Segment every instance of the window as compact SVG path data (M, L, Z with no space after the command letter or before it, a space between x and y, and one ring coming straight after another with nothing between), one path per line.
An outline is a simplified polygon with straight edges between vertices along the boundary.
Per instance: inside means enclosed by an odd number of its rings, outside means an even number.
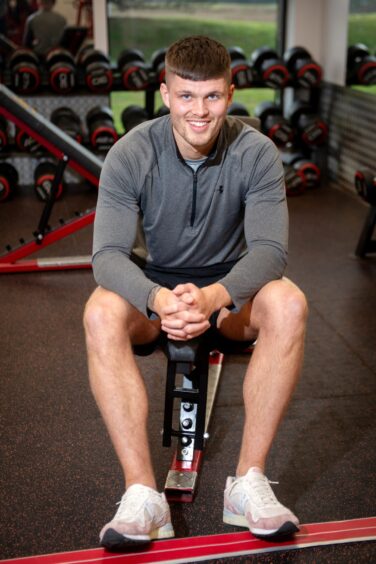
M348 27L348 46L352 48L358 44L364 45L363 55L360 50L359 56L369 56L376 62L376 32L376 0L350 0L350 5ZM369 70L368 79L371 85L353 85L353 88L369 93L376 94L376 68ZM357 75L353 65L351 64L352 69L351 76Z
M148 61L156 50L166 47L179 38L187 35L198 34L208 35L219 40L227 47L238 46L243 50L247 58L259 47L266 45L274 49L277 47L278 0L239 0L235 1L229 0L225 2L208 0L195 1L169 0L162 1L158 0L118 0L110 2L108 10L109 48L112 61L116 63L119 55L124 49L132 48L141 50ZM249 89L238 89L235 94L235 101L244 104L252 115L257 103L267 100L274 100L275 90L269 89L251 88ZM114 92L112 96L112 105L119 130L123 130L119 117L123 108L131 104L144 105L145 92ZM156 110L161 104L159 93L156 93Z

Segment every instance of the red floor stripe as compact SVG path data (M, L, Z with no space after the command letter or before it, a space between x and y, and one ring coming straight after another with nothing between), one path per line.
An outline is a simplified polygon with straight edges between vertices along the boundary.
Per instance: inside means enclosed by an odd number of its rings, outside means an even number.
M27 564L76 564L89 563L140 564L150 564L155 562L172 563L186 563L199 560L204 561L214 557L219 558L300 549L309 547L370 540L376 540L376 517L302 525L301 530L292 540L278 543L271 543L257 539L245 531L237 533L232 533L184 538L153 542L147 550L124 554L110 553L100 548L61 553L4 560L0 561Z

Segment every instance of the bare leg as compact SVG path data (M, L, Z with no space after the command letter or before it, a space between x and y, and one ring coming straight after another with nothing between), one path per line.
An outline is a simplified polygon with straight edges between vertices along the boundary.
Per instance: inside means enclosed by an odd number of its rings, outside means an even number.
M126 487L136 483L155 488L156 484L152 467L147 432L148 400L143 380L135 360L131 344L150 342L159 335L159 321L150 321L118 295L98 287L92 295L85 309L84 322L86 335L90 381L92 391L102 415L124 472Z
M252 303L245 306L239 314L225 314L219 317L219 327L226 336L239 339L257 337L257 343L246 372L243 388L245 411L245 420L240 455L237 470L237 476L244 475L250 467L257 467L264 471L266 459L280 422L291 397L299 377L303 358L307 305L303 294L290 280L285 279L269 283L259 291Z

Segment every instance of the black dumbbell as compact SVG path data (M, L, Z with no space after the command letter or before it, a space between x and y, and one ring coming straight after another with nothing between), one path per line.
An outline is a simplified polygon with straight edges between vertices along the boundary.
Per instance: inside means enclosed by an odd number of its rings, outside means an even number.
M315 188L319 186L321 177L321 173L320 169L317 164L310 159L306 157L300 153L294 153L282 152L281 156L284 166L288 167L292 167L299 175L303 175L305 179L306 189Z
M41 201L46 201L50 198L51 191L57 168L57 164L52 161L43 161L38 164L35 169L34 174L34 189L37 196ZM62 195L64 190L64 184L62 179L59 185L56 194L55 199L59 199Z
M318 63L314 61L309 52L303 47L296 46L289 49L284 53L283 59L293 80L296 85L304 87L316 87L321 83L322 75L322 68Z
M118 59L118 67L121 75L122 83L125 89L130 90L144 90L150 85L150 66L146 64L142 51L135 49L127 49L121 53Z
M121 119L124 129L126 133L138 125L148 120L148 116L147 112L143 107L136 105L131 105L126 107L123 111L121 115Z
M11 164L7 162L0 162L0 202L4 202L10 199L14 192L17 187L19 178L18 173L15 167Z
M103 152L107 152L113 144L117 141L118 137L114 124L112 109L106 106L96 106L90 110L86 116L86 121L89 133L90 145L96 151Z
M232 81L234 85L238 88L248 88L253 84L254 80L254 76L252 67L248 61L244 52L240 47L234 46L227 49L231 59L231 69Z
M50 116L51 122L64 132L70 137L75 140L79 143L82 143L83 136L81 120L79 116L72 109L68 107L61 107L54 110Z
M168 107L164 105L163 105L158 108L159 109L155 112L154 116L155 118L164 116L170 114L170 111Z
M46 55L46 64L49 74L49 84L52 89L55 92L59 94L67 94L71 92L75 89L77 81L76 72L76 67L73 55L68 50L61 48L54 48Z
M101 51L91 47L92 48L87 48L80 52L77 58L77 62L79 67L83 73L86 86L92 93L106 93L111 91L113 80L113 75L109 58Z
M162 48L153 52L150 60L151 66L155 74L156 82L160 84L165 81L165 56L168 48Z
M283 115L282 108L270 101L266 101L259 104L255 109L255 116L259 118L261 123L261 131L273 140L274 143L278 146L284 146L293 140L294 134L294 130L289 122Z
M347 84L356 84L371 85L376 84L376 57L371 55L367 46L361 43L349 46L347 56Z
M15 141L16 145L20 151L29 153L33 154L38 152L43 149L41 145L32 137L24 130L20 128L16 128Z
M356 171L354 179L355 183L355 187L357 192L360 197L373 206L376 206L376 174L369 169L362 169Z
M291 196L297 196L303 194L306 190L307 186L305 177L302 171L297 170L292 166L288 165L284 165L284 171L285 185L286 195L290 197Z
M0 115L0 153L6 151L9 143L8 126L7 121L4 117L4 116Z
M321 145L326 141L328 134L328 126L316 113L310 105L301 101L295 101L292 105L288 113L288 117L297 131L299 139L302 143L308 146L317 146Z
M283 88L289 80L289 72L284 62L278 55L276 51L266 46L264 46L257 49L251 54L250 61L252 66L257 73L260 80L267 86L274 88Z
M228 116L229 115L236 116L248 116L250 115L248 110L245 105L239 102L233 102L229 107L227 111Z
M25 95L34 93L39 89L41 82L40 61L37 55L32 50L24 48L20 48L13 52L9 59L9 64L11 84L11 88L17 92L17 93Z

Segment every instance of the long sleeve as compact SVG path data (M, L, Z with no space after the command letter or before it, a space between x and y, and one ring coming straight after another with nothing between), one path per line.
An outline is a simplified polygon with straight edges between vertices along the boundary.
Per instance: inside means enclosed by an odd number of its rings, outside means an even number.
M245 200L244 232L247 246L247 253L242 257L225 277L219 281L229 292L235 305L239 307L252 298L260 288L270 281L281 278L287 263L288 231L288 216L284 184L283 167L277 150L272 143L267 143L261 151L253 168Z
M136 191L133 187L134 183L129 165L116 146L108 154L101 175L94 227L93 264L94 277L98 285L116 293L123 297L143 313L147 313L147 302L150 291L156 284L145 277L142 270L130 258L136 237L139 214L139 208Z

